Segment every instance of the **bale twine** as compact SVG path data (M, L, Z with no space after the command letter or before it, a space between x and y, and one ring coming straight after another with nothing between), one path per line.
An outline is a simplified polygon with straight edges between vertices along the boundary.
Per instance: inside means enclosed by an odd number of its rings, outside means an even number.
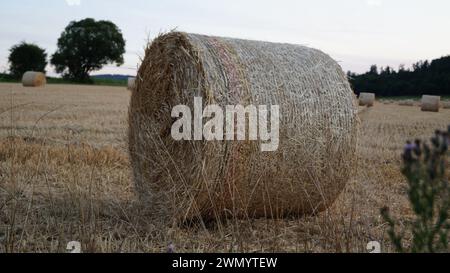
M25 72L22 78L22 82L23 86L28 87L35 87L44 86L46 83L46 77L44 73L40 72L28 71L29 72Z
M129 77L127 83L127 89L129 90L133 90L135 87L135 82L136 78L134 77Z
M359 98L359 105L362 106L372 107L374 105L375 101L375 94L373 93L360 93Z
M217 220L226 217L271 217L296 216L317 212L325 209L335 200L349 179L354 166L358 123L356 99L340 66L327 55L317 50L302 46L206 36L176 32L157 37L146 50L145 57L138 71L139 79L131 98L129 113L129 149L136 188L142 200L149 203L154 213L164 217L184 221L198 218ZM171 117L171 110L175 105L184 104L193 109L194 96L202 96L204 104L231 105L280 105L280 145L276 152L260 152L261 141L174 141L171 135L171 127L174 121Z
M421 109L422 111L439 112L440 104L440 96L436 96L424 95L422 96L421 105Z

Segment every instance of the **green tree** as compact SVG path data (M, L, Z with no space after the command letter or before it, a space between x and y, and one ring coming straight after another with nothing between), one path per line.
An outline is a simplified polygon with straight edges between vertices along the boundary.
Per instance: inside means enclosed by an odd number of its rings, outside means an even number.
M376 65L372 65L370 68L370 69L369 73L371 74L378 75L378 69Z
M27 71L34 71L45 72L45 68L47 64L47 55L45 50L34 44L24 42L21 43L13 46L10 50L10 54L8 59L10 64L10 72L14 77L18 79Z
M72 21L65 29L58 40L58 48L51 58L51 62L55 67L57 73L62 73L64 77L72 80L86 82L90 82L89 73L101 69L104 65L116 63L118 67L123 64L123 55L125 52L125 41L119 28L113 23L109 21L96 21L90 18L79 21Z

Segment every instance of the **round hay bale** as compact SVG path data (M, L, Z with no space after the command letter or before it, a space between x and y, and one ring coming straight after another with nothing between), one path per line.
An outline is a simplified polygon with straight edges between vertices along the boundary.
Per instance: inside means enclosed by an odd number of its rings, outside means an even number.
M136 78L134 77L129 77L127 83L127 89L129 90L133 90L135 88L135 84Z
M375 94L373 93L360 93L359 98L359 105L362 106L372 107L374 105L375 101Z
M440 104L440 96L436 96L424 95L422 96L421 105L421 109L422 111L439 112Z
M328 207L337 197L349 179L354 168L358 120L356 99L341 67L331 58L320 51L303 46L214 37L176 32L157 37L146 50L146 54L138 73L139 80L131 97L129 112L129 149L136 188L142 200L151 206L153 212L159 216L182 221L198 218L216 220L226 217L271 217L296 216L318 212ZM172 107L182 104L192 109L195 96L202 97L204 104L229 105L280 105L279 148L273 152L261 152L262 141L175 141L170 134L174 120L171 115Z
M23 74L22 81L23 86L28 87L35 87L44 86L46 83L46 77L44 73L40 72L29 71Z
M450 101L443 101L442 103L442 107L445 109L450 109Z

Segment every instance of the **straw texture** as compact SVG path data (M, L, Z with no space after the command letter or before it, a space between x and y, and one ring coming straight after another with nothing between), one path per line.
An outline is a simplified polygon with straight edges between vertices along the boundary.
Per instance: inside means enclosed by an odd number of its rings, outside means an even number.
M373 93L360 93L359 98L359 105L362 106L366 106L370 107L374 105L375 101L375 94Z
M22 81L23 86L28 87L35 87L44 86L46 83L46 78L45 74L40 72L29 71L23 74Z
M439 112L440 104L440 96L437 96L423 95L421 102L421 109L422 111Z
M342 190L350 177L354 166L358 121L356 99L340 66L326 54L303 46L214 37L176 32L172 32L155 39L147 49L131 99L129 111L129 148L136 188L143 200L149 203L155 213L169 219L189 220L198 217L204 219L221 219L225 217L272 217L295 216L318 212L329 206ZM260 141L173 141L170 132L174 121L171 117L172 106L186 104L192 109L194 96L202 96L204 104L233 105L280 105L280 144L277 152L260 152Z

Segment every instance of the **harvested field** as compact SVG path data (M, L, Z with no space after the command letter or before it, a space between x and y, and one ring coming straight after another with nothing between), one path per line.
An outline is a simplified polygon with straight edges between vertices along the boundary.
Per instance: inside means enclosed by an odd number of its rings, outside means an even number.
M26 88L18 84L0 84L0 252L65 252L69 241L80 241L84 252L165 252L171 242L177 252L364 252L369 241L380 241L383 251L392 251L386 232L387 226L380 217L379 208L389 206L394 217L402 219L404 225L412 216L406 197L406 182L400 172L400 155L404 142L408 139L421 138L426 139L437 129L446 129L450 119L450 109L441 109L440 113L422 112L419 107L378 104L371 108L360 108L361 126L357 151L358 157L355 174L331 208L317 215L281 220L252 219L231 221L220 225L206 226L166 226L149 216L152 208L140 206L134 191L126 143L127 117L130 94L125 87L109 87L69 85L48 85L44 87Z

